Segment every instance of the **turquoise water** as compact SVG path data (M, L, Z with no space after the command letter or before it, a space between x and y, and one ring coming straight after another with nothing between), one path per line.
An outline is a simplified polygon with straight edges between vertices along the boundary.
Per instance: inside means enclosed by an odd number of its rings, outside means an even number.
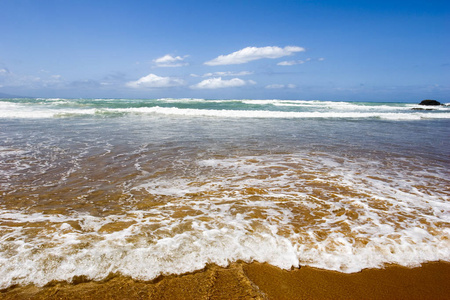
M240 118L245 117L268 118L374 118L398 120L432 119L437 118L450 119L450 110L448 106L433 107L431 111L414 110L422 107L414 104L402 103L349 102L313 101L289 100L216 100L194 99L62 99L23 99L18 99L4 99L0 101L2 112L0 116L6 118L34 118L59 117L79 115L142 114L176 115L197 116L228 117Z

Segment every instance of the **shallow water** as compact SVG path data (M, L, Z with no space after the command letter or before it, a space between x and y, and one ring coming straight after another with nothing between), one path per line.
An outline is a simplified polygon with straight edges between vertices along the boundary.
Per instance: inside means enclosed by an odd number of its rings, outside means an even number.
M431 111L414 111L414 104L268 100L136 99L9 99L0 101L0 250L0 287L30 283L43 285L52 280L69 280L81 274L96 281L116 272L137 279L150 280L162 274L178 274L198 270L210 263L225 266L236 260L266 262L282 268L305 265L344 272L380 267L387 263L415 266L423 262L439 260L450 261L450 139L450 111L447 106Z

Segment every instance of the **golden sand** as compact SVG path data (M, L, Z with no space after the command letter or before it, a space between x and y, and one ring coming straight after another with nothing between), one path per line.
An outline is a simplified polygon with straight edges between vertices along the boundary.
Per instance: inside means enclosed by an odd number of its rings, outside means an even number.
M440 262L428 263L413 269L397 266L389 266L384 269L368 269L358 273L348 274L305 267L288 271L269 265L256 263L234 263L226 268L211 265L200 271L179 276L162 276L150 282L141 282L122 276L113 276L101 282L88 281L84 278L75 278L74 283L56 282L41 288L34 286L14 287L1 291L0 299L450 299L450 263Z

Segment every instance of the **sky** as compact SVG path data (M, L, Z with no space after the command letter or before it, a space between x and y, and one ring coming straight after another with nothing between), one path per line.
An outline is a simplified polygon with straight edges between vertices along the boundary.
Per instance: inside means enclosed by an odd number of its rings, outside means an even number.
M356 1L322 1L302 0L292 1L238 0L219 1L137 0L0 0L0 93L32 97L147 98L264 99L291 99L314 100L415 102L425 99L434 99L444 102L450 102L450 1Z

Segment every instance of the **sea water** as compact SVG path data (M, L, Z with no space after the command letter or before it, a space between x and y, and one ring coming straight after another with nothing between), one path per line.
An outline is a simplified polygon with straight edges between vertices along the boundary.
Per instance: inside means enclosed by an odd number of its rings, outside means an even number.
M161 275L180 274L202 269L208 264L225 266L237 260L265 262L286 269L305 265L348 273L393 264L416 266L428 261L450 261L450 106L438 106L429 111L415 104L284 100L129 99L18 99L0 99L0 288L31 283L41 286L53 280L70 282L76 275L99 281L114 272L140 280L151 280Z

